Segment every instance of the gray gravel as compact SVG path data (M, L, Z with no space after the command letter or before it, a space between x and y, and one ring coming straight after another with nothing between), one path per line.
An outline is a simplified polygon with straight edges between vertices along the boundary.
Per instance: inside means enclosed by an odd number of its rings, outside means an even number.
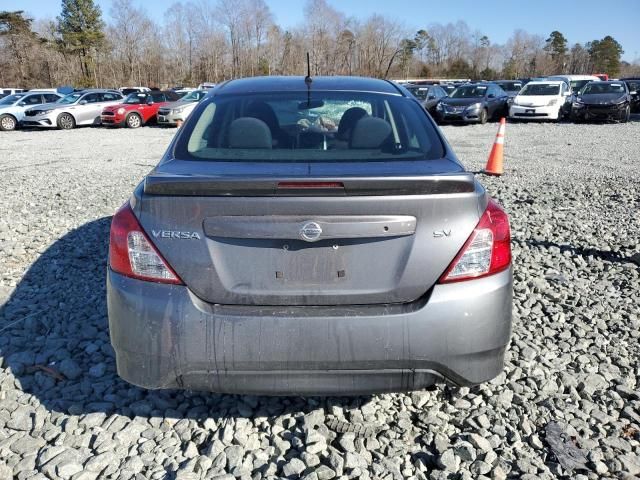
M0 478L58 479L131 478L221 479L300 478L318 480L363 478L379 479L632 478L640 473L640 192L640 117L625 125L522 124L507 125L505 176L482 181L511 214L515 268L514 333L504 373L491 382L469 390L441 386L420 392L352 398L282 398L248 397L172 391L148 392L127 384L117 378L107 330L104 283L109 217L164 151L174 132L155 128L132 130L15 131L1 134L0 152ZM471 170L482 169L498 125L443 128L459 156Z

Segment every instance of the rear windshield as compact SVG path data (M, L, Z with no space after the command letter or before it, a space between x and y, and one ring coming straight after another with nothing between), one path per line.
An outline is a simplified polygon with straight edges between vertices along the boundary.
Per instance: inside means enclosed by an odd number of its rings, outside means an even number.
M594 82L587 85L582 92L582 94L600 94L621 93L625 93L625 89L623 83L614 83Z
M538 95L545 96L558 95L560 91L560 85L556 84L530 84L532 83L526 85L519 95L528 96L533 96Z
M179 138L176 147L176 157L183 159L223 161L281 161L302 162L411 160L441 158L444 154L443 145L436 130L418 104L400 96L361 92L305 92L294 92L242 95L220 95L204 100L193 113L195 121L189 122Z
M570 81L570 83L571 87L574 92L578 92L587 84L593 80L572 80L574 81Z
M484 97L487 90L487 86L481 86L472 85L468 86L462 86L457 88L450 96L452 98L479 98Z
M414 96L420 100L426 100L428 95L429 89L429 87L407 87L407 88Z
M522 84L519 82L498 82L498 84L503 90L511 92L515 92L519 91L522 87Z

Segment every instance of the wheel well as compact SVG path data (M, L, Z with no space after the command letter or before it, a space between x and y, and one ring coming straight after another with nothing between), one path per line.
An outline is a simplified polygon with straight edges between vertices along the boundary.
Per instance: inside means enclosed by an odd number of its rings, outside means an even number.
M9 113L2 113L1 115L0 113L0 118L5 117L12 117L17 123L17 119L13 114Z
M75 117L70 113L65 111L60 113L59 113L57 117L56 118L57 121L62 115L67 114L71 116L73 118L74 122L76 121Z
M144 123L144 117L138 112L131 112L127 113L127 114L125 118L125 122L130 116L135 115L139 117L142 124Z

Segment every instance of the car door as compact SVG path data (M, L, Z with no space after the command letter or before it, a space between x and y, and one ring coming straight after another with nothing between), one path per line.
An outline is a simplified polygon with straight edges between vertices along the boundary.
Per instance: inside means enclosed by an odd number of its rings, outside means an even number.
M76 105L69 107L70 112L74 117L77 125L85 125L94 123L96 117L100 115L101 112L99 103L101 99L101 95L95 92L93 93L88 93L81 97ZM96 112L98 112L96 116Z

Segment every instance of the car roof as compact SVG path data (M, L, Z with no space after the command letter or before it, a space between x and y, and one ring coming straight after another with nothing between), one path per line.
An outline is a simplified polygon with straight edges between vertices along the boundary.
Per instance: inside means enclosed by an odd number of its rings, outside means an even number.
M304 76L265 76L263 77L251 77L229 81L217 87L216 94L253 93L283 91L307 91L307 84ZM364 91L404 96L401 90L390 81L364 77L338 76L318 76L313 78L309 89L319 91Z
M597 77L592 75L554 75L547 77L550 79L558 79L579 80L588 80L599 81L601 80Z
M527 85L536 84L560 84L567 83L563 80L553 79L549 80L538 80L532 81L527 83Z

